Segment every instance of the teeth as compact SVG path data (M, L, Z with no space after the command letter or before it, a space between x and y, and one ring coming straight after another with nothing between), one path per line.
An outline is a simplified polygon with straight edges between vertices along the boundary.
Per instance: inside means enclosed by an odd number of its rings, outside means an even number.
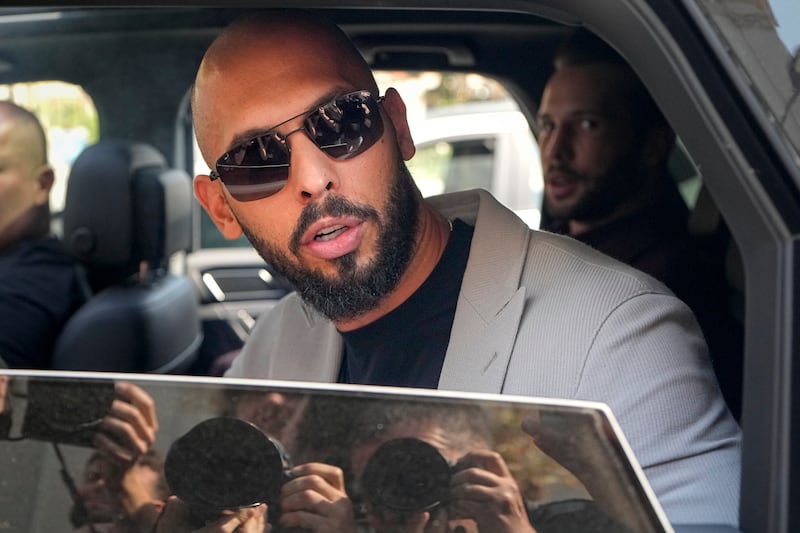
M337 226L324 230L316 235L315 235L314 239L317 241L328 241L333 239L339 235L348 228L345 226Z

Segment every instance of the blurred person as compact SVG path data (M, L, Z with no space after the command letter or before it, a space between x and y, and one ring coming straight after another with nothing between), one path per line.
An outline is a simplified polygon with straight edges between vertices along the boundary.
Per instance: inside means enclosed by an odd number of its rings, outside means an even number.
M54 173L47 161L46 138L38 119L29 111L11 102L3 101L0 105L0 324L0 357L10 368L48 368L55 340L69 317L85 300L76 263L50 231L49 195L54 181Z
M367 404L356 414L352 427L352 469L362 498L366 501L370 524L375 532L475 533L480 532L503 533L582 533L587 530L599 533L628 533L627 529L613 520L589 500L572 500L556 502L533 502L525 497L502 456L495 451L487 413L480 406L429 402L378 401ZM450 466L449 480L434 478L441 469L425 448L414 444L417 439L432 446ZM376 453L381 453L386 444L399 444L376 465ZM398 507L410 507L412 502L425 505L419 510L397 511ZM422 493L442 500L432 504L421 498ZM397 486L370 487L378 479ZM413 494L403 494L401 489L414 487ZM442 482L445 495L433 488ZM398 500L384 502L387 498Z
M163 475L163 459L153 449L158 429L158 423L155 403L151 395L139 385L130 382L118 381L113 384L114 397L107 414L102 418L92 441L95 451L87 462L82 483L73 492L75 504L70 518L81 533L128 533L149 532L167 495L167 490Z
M296 290L260 319L226 376L420 387L595 400L611 405L657 495L673 521L737 524L741 432L725 406L709 361L705 342L691 311L659 282L570 238L533 230L485 191L467 191L424 200L403 163L415 154L402 100L393 88L380 97L369 66L340 29L311 13L287 10L269 12L236 21L216 38L201 61L192 94L192 109L199 148L212 172L194 177L195 195L225 236L231 240L245 234L264 259L292 283Z
M303 413L308 397L303 394L278 391L233 389L228 394L231 405L230 411L232 416L252 423L267 435L280 441L294 457L295 428Z
M311 461L298 462L281 442L251 422L228 416L220 416L200 422L173 443L167 455L165 472L175 498L169 498L152 531L170 532L176 529L190 531L218 531L241 527L246 531L264 529L273 532L348 532L354 529L353 506L346 492L343 471L338 465ZM241 512L248 507L254 512Z
M693 310L704 333L721 387L731 409L738 419L741 399L742 329L730 313L723 265L705 260L689 232L689 210L668 167L669 156L675 145L675 134L645 87L622 57L602 41L585 30L578 30L565 39L554 58L555 71L546 84L537 117L541 161L545 183L543 229L571 236L610 256L651 275L665 284Z
M124 533L149 532L152 518L138 516L141 509L147 505L154 505L154 510L158 510L158 503L165 501L169 493L163 473L163 459L155 450L149 450L138 456L131 464L123 465L98 452L93 453L87 462L82 481L77 487L78 500L73 507L71 519L78 532L85 533Z

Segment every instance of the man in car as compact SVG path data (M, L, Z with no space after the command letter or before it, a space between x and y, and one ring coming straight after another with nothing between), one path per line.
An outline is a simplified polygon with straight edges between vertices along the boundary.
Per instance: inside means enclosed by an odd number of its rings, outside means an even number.
M47 163L46 140L44 132L37 118L27 110L11 102L3 101L0 105L0 325L0 358L11 368L48 368L55 341L65 322L84 300L74 260L63 250L59 241L50 234L49 194L54 180L53 170Z
M226 375L418 387L596 400L610 404L668 515L676 523L707 522L737 524L740 433L719 392L703 338L690 310L657 281L574 240L533 230L484 191L472 191L423 200L403 162L415 154L402 100L393 88L379 98L371 70L341 30L312 15L292 11L269 13L235 22L212 43L200 66L193 91L193 114L200 150L213 172L195 177L195 194L225 236L233 240L244 233L263 257L291 281L297 290L262 318Z
M668 159L675 142L675 134L644 86L622 57L603 42L585 30L577 30L563 42L554 59L555 71L546 85L537 118L541 161L545 183L543 229L571 236L662 281L693 310L705 335L720 383L731 410L738 416L741 398L742 331L729 313L723 264L703 259L689 232L689 211L668 168Z

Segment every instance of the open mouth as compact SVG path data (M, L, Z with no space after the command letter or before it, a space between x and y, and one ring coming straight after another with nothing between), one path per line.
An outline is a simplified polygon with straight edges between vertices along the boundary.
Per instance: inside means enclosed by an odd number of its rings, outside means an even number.
M323 242L335 239L337 237L343 233L348 229L348 226L340 225L329 228L327 228L320 232L315 235L313 239L316 241Z

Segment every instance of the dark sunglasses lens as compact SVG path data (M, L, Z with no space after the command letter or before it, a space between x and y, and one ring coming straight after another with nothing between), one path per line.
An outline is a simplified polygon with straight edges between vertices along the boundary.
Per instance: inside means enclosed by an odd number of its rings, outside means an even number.
M314 142L331 157L341 160L351 158L363 152L372 146L383 134L383 126L377 102L369 93L359 92L346 95L324 106L317 112L310 115L306 121L306 127Z
M218 164L217 169L220 178L231 195L238 201L251 201L261 199L276 193L284 187L288 180L288 166L264 167L226 167Z
M309 114L305 120L305 130L319 148L335 159L342 160L354 157L371 147L383 135L383 125L377 101L369 92L361 91L345 95ZM243 143L221 157L216 165L218 175L232 196L239 201L251 201L267 197L279 191L288 181L290 157L289 149L278 133L270 133Z
M232 196L239 201L251 201L267 197L277 192L284 186L288 179L289 153L285 145L273 133L252 140L238 147L224 155L217 163L217 171L222 181Z

